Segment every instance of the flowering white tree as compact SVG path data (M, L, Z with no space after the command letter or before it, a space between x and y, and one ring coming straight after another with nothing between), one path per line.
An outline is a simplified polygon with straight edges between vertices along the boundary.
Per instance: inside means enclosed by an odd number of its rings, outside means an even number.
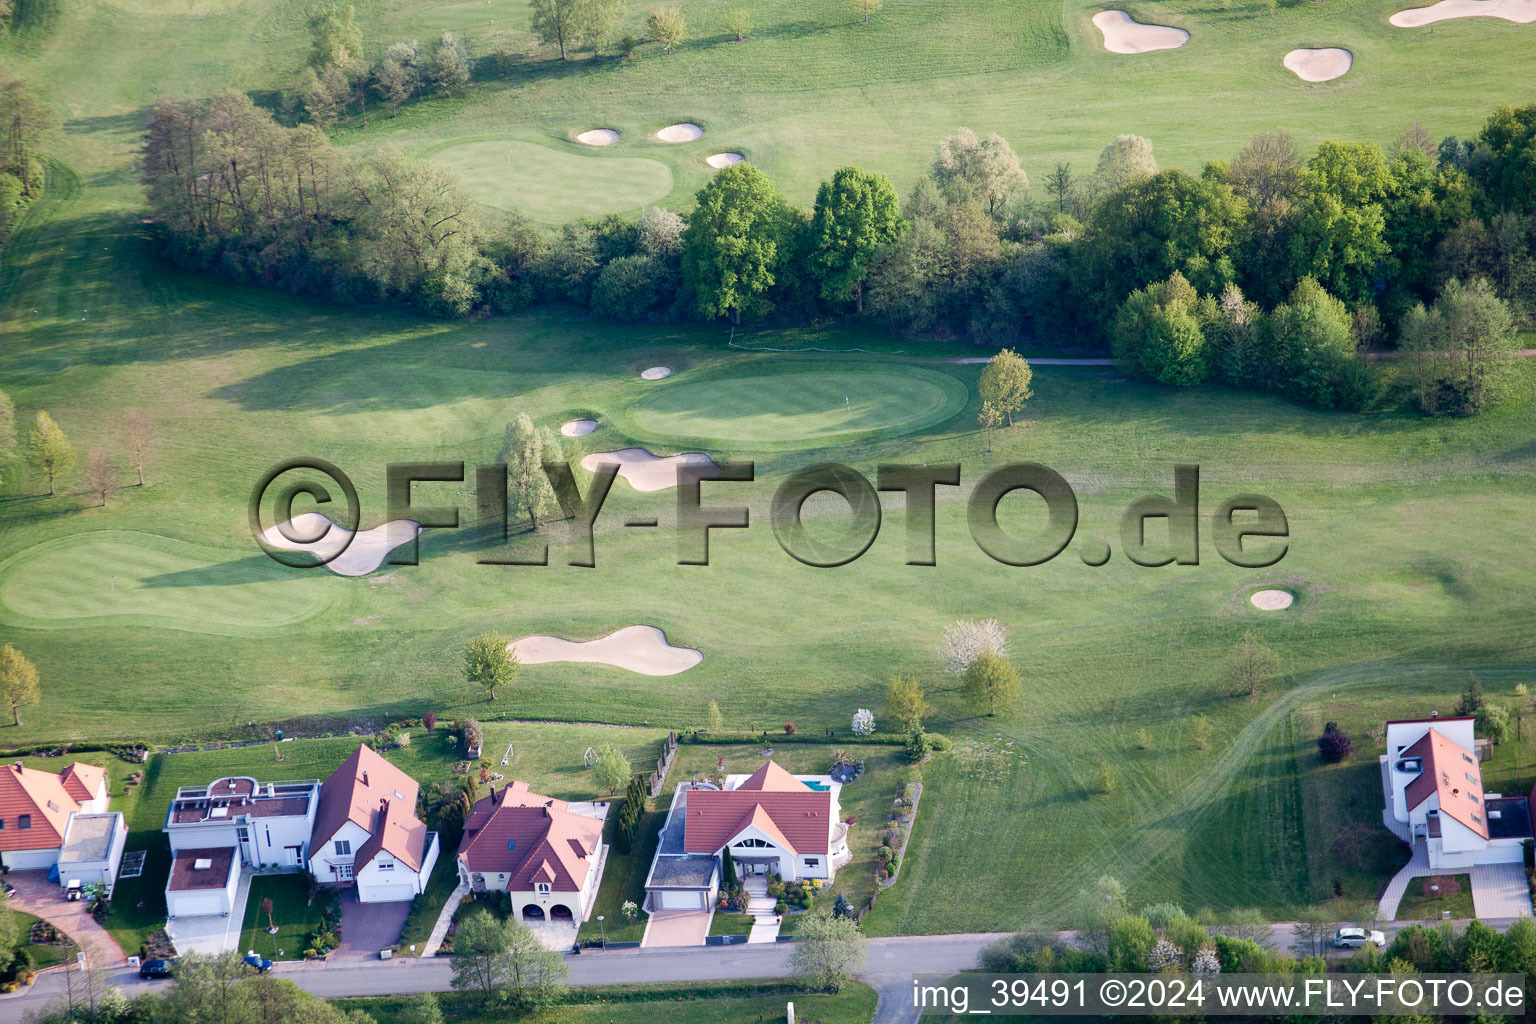
M963 675L973 662L984 653L990 653L1005 658L1009 648L1007 628L994 619L978 621L959 620L945 629L942 641L937 651L945 672L952 675Z
M1184 953L1180 947L1166 939L1159 939L1147 956L1147 962L1149 970L1156 973L1179 967L1182 963Z
M1196 952L1191 969L1195 975L1212 975L1221 973L1221 964L1216 950L1211 946L1205 946Z
M871 735L875 730L875 720L871 710L859 707L853 715L851 728L854 734L861 737Z

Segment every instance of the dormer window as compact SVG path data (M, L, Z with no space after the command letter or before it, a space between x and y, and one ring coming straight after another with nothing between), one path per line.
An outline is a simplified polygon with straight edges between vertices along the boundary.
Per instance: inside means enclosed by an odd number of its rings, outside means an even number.
M18 829L23 830L30 830L32 823L30 814L23 814L18 816Z
M1464 775L1470 784L1474 785L1478 785L1479 781L1476 777L1469 773L1464 773Z
M547 882L536 882L535 888L536 893L541 896L546 896L551 894L552 890L551 884Z
M1406 758L1397 762L1395 767L1398 772L1406 774L1418 774L1422 772L1422 760L1419 758Z

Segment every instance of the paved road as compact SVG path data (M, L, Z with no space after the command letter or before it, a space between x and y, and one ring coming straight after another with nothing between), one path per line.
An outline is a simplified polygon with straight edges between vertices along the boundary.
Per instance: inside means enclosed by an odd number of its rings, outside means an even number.
M613 950L566 957L573 985L584 986L780 978L788 974L789 945L783 943L700 948ZM910 1008L911 979L918 974L947 973L975 967L980 950L1005 933L878 938L870 941L867 963L860 976L881 994L873 1024L911 1024L919 1019ZM325 998L449 990L452 970L448 958L406 958L388 961L279 964L276 971L308 991ZM19 1022L27 1011L37 1011L63 992L63 978L56 972L47 972L26 992L0 998L0 1023ZM111 981L131 995L168 983L143 981L129 971L116 971ZM1299 929L1294 922L1271 925L1273 947L1292 952ZM1501 932L1516 919L1485 921ZM1390 938L1401 925L1386 925L1382 928Z

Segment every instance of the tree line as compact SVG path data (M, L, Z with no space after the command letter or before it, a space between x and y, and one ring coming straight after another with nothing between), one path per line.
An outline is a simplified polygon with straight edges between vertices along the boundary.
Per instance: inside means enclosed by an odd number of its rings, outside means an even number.
M11 77L0 68L0 245L9 240L22 213L41 195L45 176L41 155L42 149L62 124L56 109L41 100L23 80Z
M1017 154L1002 137L961 129L938 145L929 171L902 202L885 176L845 166L823 183L809 212L790 205L761 171L745 162L721 170L699 191L687 217L655 207L633 222L617 216L581 219L552 232L481 209L447 172L388 151L364 158L345 158L314 126L285 127L239 92L204 101L161 100L151 113L143 160L146 192L176 261L235 278L349 302L404 301L436 314L517 313L539 303L569 304L615 321L704 319L804 321L828 315L865 316L902 332L1009 342L1035 337L1078 346L1110 348L1127 372L1176 387L1212 380L1283 393L1323 408L1366 408L1381 399L1381 377L1366 356L1397 346L1411 368L1413 400L1427 413L1466 414L1485 408L1503 392L1515 332L1536 310L1536 105L1496 110L1476 139L1434 142L1417 126L1386 151L1372 143L1324 142L1307 161L1283 131L1257 136L1230 161L1209 162L1198 175L1159 169L1148 140L1124 135L1106 147L1090 175L1059 164L1045 184L1053 210L1034 203Z

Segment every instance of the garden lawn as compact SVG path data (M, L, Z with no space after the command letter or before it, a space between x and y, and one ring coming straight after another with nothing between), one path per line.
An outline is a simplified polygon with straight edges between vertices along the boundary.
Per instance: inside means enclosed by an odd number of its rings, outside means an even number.
M1474 903L1469 874L1454 874L1446 876L1413 880L1399 905L1395 921L1439 921L1443 912L1449 912L1451 920L1463 920L1475 917ZM1445 891L1450 887L1444 882L1447 877L1459 888L1448 896ZM1442 887L1438 898L1428 890L1431 884L1438 884Z
M712 936L723 935L748 935L751 931L754 920L752 914L744 913L728 912L717 909L713 914L708 934Z
M305 874L291 873L257 876L252 879L249 899L241 937L240 952L255 950L258 954L274 960L299 960L303 958L306 936L321 924L321 907L319 898L312 904L309 900L309 880ZM274 902L273 918L278 930L276 934L268 934L268 917L260 910L262 901L269 898Z
M40 922L40 918L21 911L7 909L6 912L12 915L16 934L19 940L17 950L24 949L31 954L33 961L33 970L40 971L64 963L71 963L75 961L76 949L74 945L61 946L30 943L29 937L32 926Z
M788 1001L795 1004L797 1020L825 1024L870 1024L877 1003L876 993L871 987L855 981L838 994L800 992L786 983L693 983L683 990L663 986L598 988L574 991L572 1002L517 1018L525 1024L608 1024L615 1019L630 1024L757 1024L765 1020L782 1020ZM452 992L438 995L446 1018L458 1024L501 1024L507 1019L505 1011L479 1011L471 999ZM341 1009L361 1009L381 1024L403 1021L410 1001L406 997L334 1000Z

